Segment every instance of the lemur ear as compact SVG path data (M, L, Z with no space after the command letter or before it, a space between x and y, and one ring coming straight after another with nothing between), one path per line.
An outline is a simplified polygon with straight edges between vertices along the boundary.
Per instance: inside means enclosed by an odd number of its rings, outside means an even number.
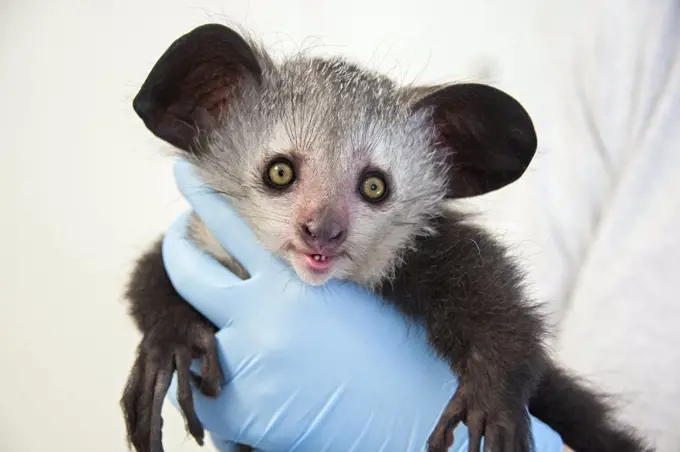
M429 107L436 129L436 148L438 152L447 152L446 158L452 167L449 173L449 198L460 198L480 195L503 187L517 180L525 171L534 156L537 146L537 139L533 124L527 112L515 99L502 91L487 85L470 83L446 86L426 93L413 102L413 112Z
M261 83L261 69L254 52L245 40L234 30L219 24L208 24L199 27L177 39L165 52L156 63L133 101L133 108L149 130L157 136L184 151L191 152L199 136L214 127L229 107L229 101L245 83Z

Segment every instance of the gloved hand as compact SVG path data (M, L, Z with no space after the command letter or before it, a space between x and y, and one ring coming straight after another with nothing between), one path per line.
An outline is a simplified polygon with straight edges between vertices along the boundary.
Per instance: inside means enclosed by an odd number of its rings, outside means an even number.
M176 176L181 190L216 237L251 274L252 278L243 282L185 238L188 213L181 216L167 232L163 245L164 258L169 277L180 294L221 329L217 335L226 383L218 399L210 399L193 390L197 415L220 450L229 451L234 442L246 443L266 452L295 451L422 451L442 411L456 389L456 378L447 365L430 351L423 328L404 319L400 313L359 286L347 282L331 281L319 288L307 285L283 262L260 247L252 232L221 196L208 190L202 182L194 177L189 163L178 162ZM561 437L538 420L531 419L538 452L562 451ZM453 451L467 451L467 429L462 425L455 429ZM169 391L176 407L176 380Z

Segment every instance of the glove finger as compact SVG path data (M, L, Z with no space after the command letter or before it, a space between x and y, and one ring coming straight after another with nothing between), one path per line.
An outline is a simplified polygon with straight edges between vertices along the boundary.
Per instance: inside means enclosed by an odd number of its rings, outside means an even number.
M253 276L262 266L272 258L271 254L262 248L250 227L232 207L226 197L214 191L196 175L196 170L188 161L180 160L175 166L175 175L179 189L190 203L201 219L210 230L221 245Z
M186 237L186 228L190 216L190 212L185 212L176 219L164 237L162 247L164 265L169 278L179 295L219 328L224 327L229 321L231 313L228 308L229 301L237 298L229 295L230 289L244 282L216 260L202 251Z

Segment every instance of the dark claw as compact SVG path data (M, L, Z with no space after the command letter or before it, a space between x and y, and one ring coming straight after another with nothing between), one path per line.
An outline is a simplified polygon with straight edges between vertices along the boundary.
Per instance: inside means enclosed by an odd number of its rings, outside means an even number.
M121 401L125 415L128 432L128 441L137 451L142 452L150 451L151 441L151 422L152 400L156 377L155 363L151 361L141 347L139 351L125 389L124 395Z
M138 354L127 382L121 403L125 418L129 443L138 452L163 452L162 439L162 406L171 383L173 371L177 370L178 386L178 401L189 432L199 445L204 445L204 430L195 411L191 387L192 375L190 369L192 357L191 349L195 351L198 358L203 358L201 390L208 396L217 396L221 391L222 373L218 357L214 332L209 326L202 324L193 324L186 329L188 338L181 340L161 335L155 335L153 331L146 335L139 347Z
M137 363L136 361L126 383L124 393L121 401L121 405L124 415L127 431L132 432L137 422L136 416L137 412L135 407L135 403L137 399L137 391L141 377L140 373L137 368ZM138 361L139 357L135 360Z
M138 410L137 405L141 396L142 384L145 369L144 360L140 351L137 357L127 381L121 403L125 419L126 427L128 434L128 440L129 446L134 446L136 450L141 450L137 441Z
M196 440L198 444L203 445L204 433L203 428L195 412L190 382L191 378L190 366L191 364L191 357L188 350L183 350L176 354L176 360L178 383L177 399L181 409L185 417L188 431Z
M168 363L164 368L159 370L153 390L153 399L151 412L150 431L150 444L151 452L162 452L162 410L163 402L171 383L173 367L172 363Z
M466 385L461 385L450 401L443 413L439 422L430 437L428 444L430 452L444 452L451 446L447 442L448 429L454 427L460 421L466 422L469 434L469 452L480 452L482 438L484 438L484 452L531 452L531 442L528 418L521 400L503 403L500 398L494 398L492 394L484 394L474 391L468 391Z

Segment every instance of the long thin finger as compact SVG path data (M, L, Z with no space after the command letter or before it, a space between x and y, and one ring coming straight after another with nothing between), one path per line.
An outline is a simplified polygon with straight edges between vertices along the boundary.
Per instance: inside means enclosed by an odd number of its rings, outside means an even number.
M196 440L199 444L203 445L204 434L204 430L202 425L199 420L195 410L194 402L190 383L191 377L190 369L191 363L191 357L188 350L182 350L176 354L177 382L177 400L184 415L189 432Z
M136 428L138 416L137 409L137 404L141 391L141 386L144 370L144 362L140 359L139 354L136 358L127 380L121 401L121 405L124 415L126 425L128 442L130 443Z
M137 416L136 423L132 437L132 441L136 449L140 452L150 451L151 443L151 428L152 409L154 389L159 366L157 362L158 358L143 355L139 358L144 360L144 372L140 384L140 391L137 398L137 404L136 408Z
M448 424L448 427L454 428L459 423L463 420L467 407L464 394L459 388L449 402L441 416L441 418L446 420Z
M450 400L443 412L429 439L430 449L436 451L445 450L448 436L448 431L462 420L466 407L466 403L461 391L459 389Z
M503 452L502 439L497 428L491 426L486 429L485 433L484 444L484 452Z
M469 416L467 425L469 434L469 443L468 452L480 452L483 433L484 433L484 418L481 416Z
M251 275L255 274L260 266L272 256L261 247L251 228L233 208L224 195L218 194L196 175L196 169L188 162L180 159L175 166L175 176L179 188L203 221L223 247L228 250L236 260L240 262Z
M202 393L210 397L217 397L221 390L221 386L224 379L224 375L222 369L217 350L217 345L215 337L211 335L211 345L207 347L203 350L203 360L201 368L202 378L200 388Z
M455 425L459 423L462 419L465 407L465 401L459 389L450 400L441 415L439 420L431 434L428 441L429 446L427 450L434 451L445 450L448 437L448 431Z
M512 449L507 449L510 450L522 452L530 452L535 449L535 445L530 430L521 428L520 429L512 432L508 433L509 437L505 444L509 444Z
M504 435L504 447L503 451L514 452L514 451L523 452L529 452L529 450L522 447L521 443L518 439L515 431L513 428Z
M150 448L151 452L163 452L162 439L162 409L163 403L171 382L173 366L172 362L170 362L159 370L155 381L153 398L151 411L150 426Z
M446 432L446 439L445 443L447 452L453 445L454 441L454 430L453 428L449 428Z

